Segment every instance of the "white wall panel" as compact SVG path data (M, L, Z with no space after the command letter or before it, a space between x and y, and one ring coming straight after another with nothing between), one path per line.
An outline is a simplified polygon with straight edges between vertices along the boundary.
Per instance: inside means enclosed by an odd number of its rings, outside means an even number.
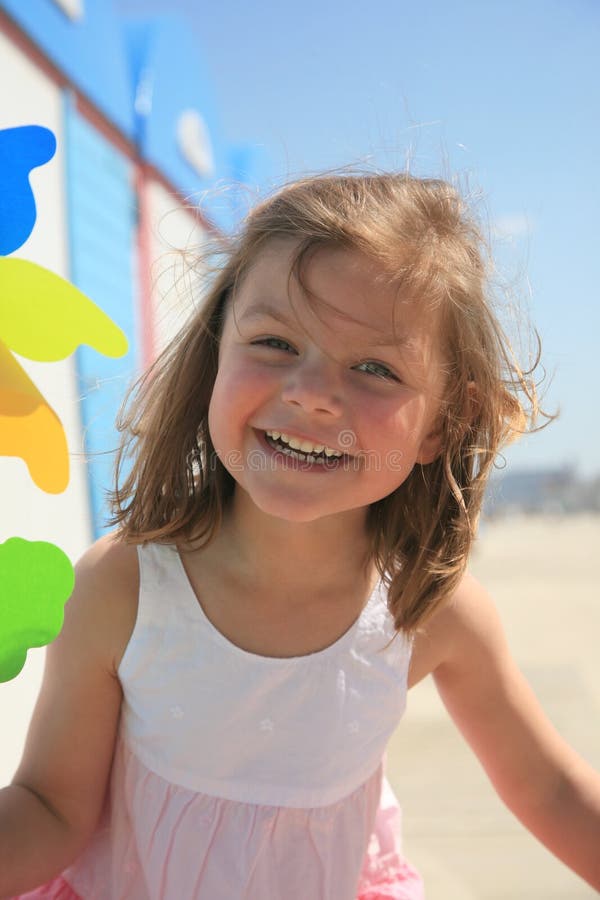
M205 232L193 210L180 206L171 193L156 181L146 185L146 197L151 227L150 250L151 257L152 307L156 350L160 351L184 324L198 298L198 282L193 270L200 268L198 261L205 237Z

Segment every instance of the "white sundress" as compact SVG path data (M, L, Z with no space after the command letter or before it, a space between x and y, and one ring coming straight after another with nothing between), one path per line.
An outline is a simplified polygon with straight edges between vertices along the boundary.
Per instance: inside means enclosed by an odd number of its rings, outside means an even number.
M149 544L139 548L140 592L137 621L119 668L124 697L112 771L103 814L91 842L75 862L54 880L20 897L24 900L295 900L423 900L422 879L401 856L401 811L383 772L385 748L405 709L411 645L401 634L384 650L394 631L383 582L379 581L357 621L336 643L317 653L293 658L271 658L250 653L234 645L210 623L195 595L175 546Z

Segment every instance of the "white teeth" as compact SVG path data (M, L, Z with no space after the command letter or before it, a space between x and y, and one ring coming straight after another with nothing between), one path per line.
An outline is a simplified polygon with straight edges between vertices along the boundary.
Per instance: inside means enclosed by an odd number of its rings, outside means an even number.
M286 433L275 431L265 431L268 436L275 440L281 439L293 449L298 450L306 454L317 453L322 453L324 450L326 457L340 457L343 455L341 452L328 447L322 444L317 444L296 438Z

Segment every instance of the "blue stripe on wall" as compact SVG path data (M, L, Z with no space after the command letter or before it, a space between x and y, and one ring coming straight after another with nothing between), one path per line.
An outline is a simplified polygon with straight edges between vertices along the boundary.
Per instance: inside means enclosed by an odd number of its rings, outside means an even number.
M91 511L94 535L98 538L106 529L107 505L104 491L113 486L114 451L119 438L114 423L126 390L135 374L139 363L137 314L135 300L136 197L131 180L131 165L92 125L82 118L67 97L65 104L68 215L71 280L122 328L129 340L129 353L119 360L105 357L88 347L80 347L76 352L76 367L87 464Z

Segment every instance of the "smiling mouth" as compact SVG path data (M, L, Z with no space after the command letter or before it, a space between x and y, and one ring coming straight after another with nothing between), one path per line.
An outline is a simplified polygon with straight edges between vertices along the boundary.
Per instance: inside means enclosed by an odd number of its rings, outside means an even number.
M334 455L327 455L324 450L317 453L313 451L309 452L304 452L297 448L290 447L280 436L276 439L271 436L266 432L263 432L264 439L270 447L290 458L301 462L323 466L325 468L337 468L341 464L342 460L346 458L344 454Z

